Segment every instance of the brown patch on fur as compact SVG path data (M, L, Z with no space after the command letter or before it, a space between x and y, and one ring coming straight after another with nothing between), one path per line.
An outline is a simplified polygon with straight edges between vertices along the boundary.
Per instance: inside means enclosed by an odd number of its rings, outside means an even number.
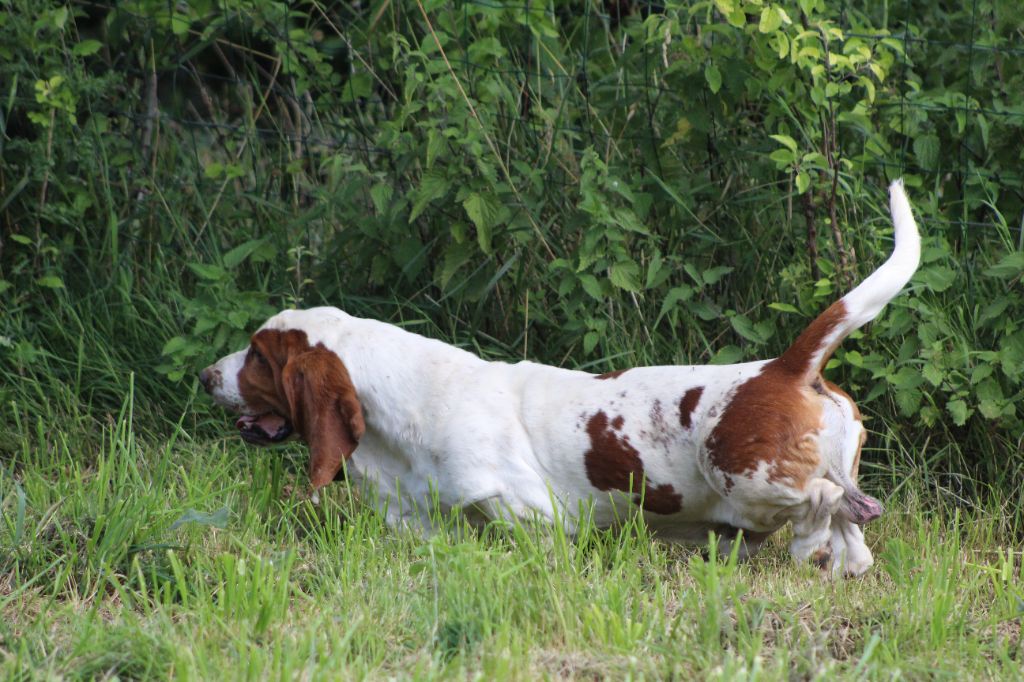
M727 475L753 474L761 462L767 463L769 481L785 481L800 490L821 465L820 454L816 438L821 429L822 393L820 371L842 338L826 341L831 334L842 325L847 316L846 305L839 299L810 323L783 355L765 365L761 372L738 387L706 443L710 464Z
M650 410L650 419L653 425L660 425L664 424L664 418L662 405L660 399L655 399Z
M318 488L330 482L339 474L344 460L351 456L365 430L363 413L347 369L337 355L320 344L312 348L304 331L296 330L262 330L253 335L249 351L238 377L240 393L247 404L256 412L271 412L287 417L310 447L310 476L313 487Z
M621 430L624 424L624 417L620 415L614 418L611 423L612 428L616 430Z
M679 401L679 421L682 427L686 429L690 429L692 425L692 414L698 404L703 391L703 387L697 387L688 390Z
M632 493L642 484L644 493L634 496L634 504L641 505L644 510L664 515L676 513L682 509L682 498L669 483L654 487L646 480L643 463L636 448L629 441L628 436L616 434L615 422L622 426L622 417L618 416L610 422L605 411L600 411L589 418L587 432L590 438L591 446L584 456L585 467L590 483L601 491L617 490Z
M845 304L840 300L834 303L809 324L793 343L773 364L777 364L781 370L806 377L810 377L819 373L825 363L842 340L841 338L834 340L822 355L818 366L810 366L810 361L819 350L827 337L844 321L847 315Z
M595 379L602 380L616 379L624 373L630 370L628 369L624 369L616 370L600 374L595 376Z
M746 381L738 387L706 442L710 464L726 474L726 493L731 488L729 475L754 474L761 462L767 462L769 481L784 480L801 490L808 479L820 466L820 456L815 437L821 427L821 405L813 389L803 383L801 377L791 374L787 368L777 366L777 360L766 365L760 374Z
M831 562L832 554L830 547L824 547L815 551L811 558L812 563L818 568L824 570L828 568Z
M659 447L667 454L671 453L676 444L679 435L678 430L671 426L666 419L662 402L655 398L649 411L649 428L639 431L639 436Z

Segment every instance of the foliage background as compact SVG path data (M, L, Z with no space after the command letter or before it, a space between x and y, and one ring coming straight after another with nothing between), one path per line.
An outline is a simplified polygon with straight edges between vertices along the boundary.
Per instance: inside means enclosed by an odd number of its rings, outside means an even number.
M264 0L81 2L3 0L0 16L0 430L0 458L17 468L16 444L30 437L44 451L71 432L86 440L119 411L131 387L141 433L157 437L182 424L188 434L222 433L224 417L196 398L195 370L245 339L266 316L282 306L332 304L456 342L494 359L527 358L598 371L637 364L727 362L776 355L814 315L882 260L892 245L883 189L892 177L904 176L926 237L924 262L908 293L837 353L829 374L858 398L870 418L872 472L898 479L907 471L956 498L980 495L992 484L1011 492L1024 483L1022 436L1024 185L1021 181L1024 47L1014 1L768 2L463 2L281 3Z

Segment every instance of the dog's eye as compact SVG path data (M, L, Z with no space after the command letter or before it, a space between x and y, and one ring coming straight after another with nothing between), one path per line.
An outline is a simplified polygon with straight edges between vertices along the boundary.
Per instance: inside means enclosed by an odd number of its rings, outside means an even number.
M261 352L254 348L250 348L249 352L249 356L261 365L266 365L267 361Z

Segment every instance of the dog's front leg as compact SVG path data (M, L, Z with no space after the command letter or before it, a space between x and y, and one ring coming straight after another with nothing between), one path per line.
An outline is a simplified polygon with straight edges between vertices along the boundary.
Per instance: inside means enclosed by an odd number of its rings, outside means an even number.
M870 550L866 545L861 527L851 521L841 514L837 514L832 520L832 529L830 543L832 554L832 572L834 576L840 576L855 577L864 574L873 564L873 556Z
M792 518L794 536L789 548L792 556L799 563L811 558L820 567L828 566L831 556L830 540L832 516L837 512L843 493L843 489L824 478L817 478L809 482L805 488L806 500L800 507L797 515Z

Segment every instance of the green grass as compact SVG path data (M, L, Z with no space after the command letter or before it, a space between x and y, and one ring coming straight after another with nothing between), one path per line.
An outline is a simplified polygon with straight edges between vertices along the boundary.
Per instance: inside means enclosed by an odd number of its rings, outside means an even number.
M699 550L655 542L637 522L612 532L589 529L572 539L546 526L497 527L475 532L449 518L445 531L430 539L392 530L342 485L334 485L317 508L303 498L302 450L269 451L246 448L234 438L196 441L182 428L164 443L135 436L130 395L123 410L86 442L73 432L30 429L0 470L0 670L9 677L128 678L440 678L529 679L548 678L744 679L937 677L983 679L1019 679L1024 591L1020 582L1021 555L999 503L955 509L911 482L888 502L889 513L866 531L877 565L861 580L833 580L788 560L785 532L749 563L704 558Z

